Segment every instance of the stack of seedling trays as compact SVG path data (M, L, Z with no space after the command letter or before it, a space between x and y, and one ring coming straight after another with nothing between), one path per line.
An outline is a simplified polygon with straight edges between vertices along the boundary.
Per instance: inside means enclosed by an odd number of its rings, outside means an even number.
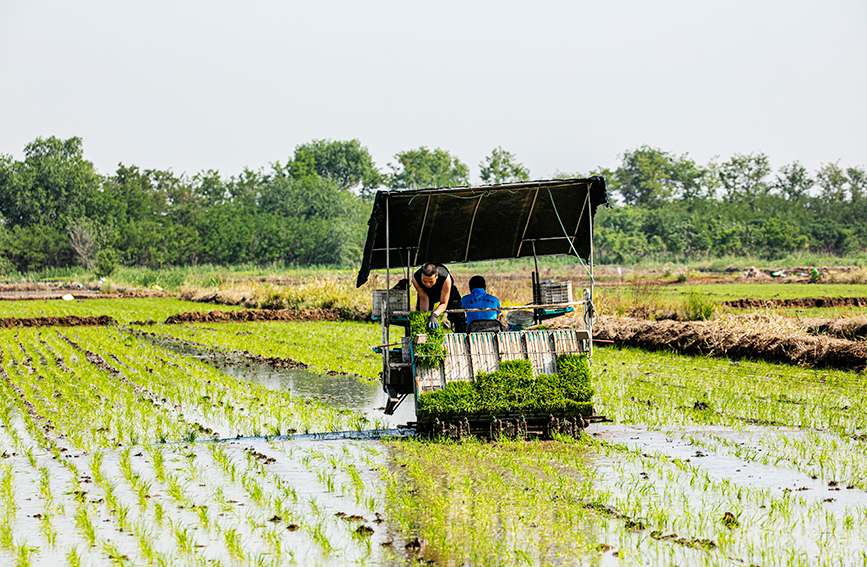
M420 394L418 398L416 429L419 435L434 438L458 438L466 436L475 436L488 439L537 437L547 439L557 434L576 436L590 423L605 419L594 415L589 367L586 355L564 355L557 358L557 374L533 376L531 362L527 360L503 361L496 372L479 372L473 381L452 381L444 389Z

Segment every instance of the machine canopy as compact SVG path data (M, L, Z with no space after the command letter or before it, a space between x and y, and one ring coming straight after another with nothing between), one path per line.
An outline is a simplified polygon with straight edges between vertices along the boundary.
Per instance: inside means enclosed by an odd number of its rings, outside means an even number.
M588 262L591 250L591 221L600 205L609 205L604 178L595 176L585 179L555 180L484 186L396 191L377 191L375 198L360 270L357 277L357 287L365 284L371 269L400 268L431 262L446 264L551 255L578 255Z

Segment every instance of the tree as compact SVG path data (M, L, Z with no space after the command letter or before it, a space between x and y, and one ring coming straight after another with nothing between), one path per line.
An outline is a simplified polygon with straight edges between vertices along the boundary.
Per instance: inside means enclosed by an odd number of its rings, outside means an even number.
M439 148L432 151L423 146L417 149L400 152L394 156L398 161L398 165L388 164L393 173L389 176L389 186L393 189L410 189L436 187L449 187L469 185L469 170L467 166L448 152Z
M751 211L755 211L757 202L759 198L769 193L770 187L765 181L771 170L768 157L762 153L756 154L736 154L729 160L719 166L718 175L725 192L725 198L729 203L742 202L747 203Z
M700 182L704 172L685 154L679 158L657 148L653 148L646 145L623 154L620 167L616 170L617 187L626 204L655 207L671 201L675 197L681 197L688 200L696 198L700 192Z
M867 196L867 171L861 167L850 167L846 169L849 186L850 199L853 204L860 204Z
M774 186L787 201L801 203L808 195L815 182L809 175L808 171L796 160L792 164L784 166L779 170Z
M481 169L480 176L483 182L490 184L496 184L522 182L529 180L529 170L521 164L516 161L514 154L497 147L479 164Z
M846 200L847 194L846 188L847 178L843 169L836 162L822 165L817 173L817 177L816 182L819 187L821 198L838 203Z
M14 161L7 156L0 160L0 212L8 224L14 226L26 226L38 224L58 227L65 231L69 220L89 216L100 185L100 179L91 163L83 158L82 139L77 137L61 140L55 137L37 138L26 146L24 162Z
M225 201L228 196L228 192L226 186L222 181L218 171L214 170L197 173L192 179L193 185L193 193L201 199L207 207L219 204Z
M68 230L70 241L70 245L80 264L87 269L92 269L94 265L94 258L97 246L96 237L90 223L85 219L77 219L70 223Z
M357 190L362 197L369 198L382 181L382 177L377 169L367 148L361 145L360 140L338 141L320 139L296 146L294 157L287 166L290 176L297 179L313 174L335 182L343 190Z

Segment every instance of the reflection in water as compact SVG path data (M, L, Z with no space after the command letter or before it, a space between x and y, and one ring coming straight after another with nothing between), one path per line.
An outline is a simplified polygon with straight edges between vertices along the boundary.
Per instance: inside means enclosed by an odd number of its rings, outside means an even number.
M147 337L154 343L184 355L202 359L234 378L257 383L274 391L291 391L294 396L316 400L328 404L362 413L374 424L378 422L385 428L397 428L416 419L414 397L409 395L391 417L381 411L387 401L380 382L368 380L355 376L318 374L308 370L275 368L267 364L252 361L239 354L221 352L168 337Z

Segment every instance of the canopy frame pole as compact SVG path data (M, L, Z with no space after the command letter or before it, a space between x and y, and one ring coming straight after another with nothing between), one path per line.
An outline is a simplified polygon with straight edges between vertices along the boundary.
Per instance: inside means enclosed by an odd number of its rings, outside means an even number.
M385 212L386 248L385 252L386 256L386 290L391 290L390 281L390 229L389 198L387 194L385 196ZM381 329L381 336L382 340L381 344L385 345L389 344L389 320L390 316L389 307L390 303L389 298L389 292L386 291L386 298L380 315L382 328ZM390 358L389 348L382 348L383 362L383 383L390 384Z
M427 198L422 223L420 228L418 242L412 264L413 266L417 264L420 249L425 227L426 219L428 212L431 199L430 193Z
M515 257L520 258L522 248L530 220L534 211L535 204L537 199L540 188L536 188L530 210L527 217L524 228L522 232L521 240Z
M474 208L473 214L467 236L467 240L464 259L463 258L463 262L467 262L469 249L473 231L474 223L483 195L480 195Z
M541 289L537 256L535 244L535 239L531 241L535 270L533 273L533 302L537 305L541 304ZM541 314L539 309L534 309L534 323L538 325L541 323Z

